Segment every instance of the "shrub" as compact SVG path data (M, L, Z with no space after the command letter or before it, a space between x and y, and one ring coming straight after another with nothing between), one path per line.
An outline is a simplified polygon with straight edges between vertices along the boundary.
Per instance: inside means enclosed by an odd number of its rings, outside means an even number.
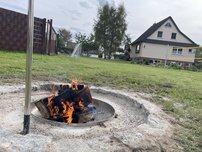
M144 60L143 63L143 64L148 65L149 65L149 61L148 60Z
M120 59L124 60L124 54L114 54L114 59Z
M104 54L100 53L98 54L98 58L102 58L104 56L102 55Z
M170 67L174 69L182 69L184 68L180 65L176 63L171 63Z
M114 54L114 59L117 59L129 61L131 60L130 55L127 51L126 53L122 54Z
M200 70L202 70L202 62L195 62L193 66Z

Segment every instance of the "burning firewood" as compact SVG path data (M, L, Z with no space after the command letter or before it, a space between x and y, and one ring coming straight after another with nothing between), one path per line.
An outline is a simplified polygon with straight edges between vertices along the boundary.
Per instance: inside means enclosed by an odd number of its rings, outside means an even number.
M77 84L77 83L73 81L71 85L60 85L58 92L58 95L53 95L49 97L39 101L35 103L36 106L39 110L43 117L53 120L61 122L65 122L69 124L74 123L85 123L94 119L96 109L93 103L92 97L90 91L90 89L86 86Z

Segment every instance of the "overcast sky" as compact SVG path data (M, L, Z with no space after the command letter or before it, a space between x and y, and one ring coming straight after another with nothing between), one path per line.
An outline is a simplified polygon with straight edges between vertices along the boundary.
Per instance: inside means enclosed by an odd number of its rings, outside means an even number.
M127 18L128 28L127 32L131 35L133 41L139 36L155 22L158 22L163 19L169 16L173 16L172 17L182 32L192 39L195 42L202 45L202 0L114 0L114 3L117 5L123 2L127 11ZM92 32L94 20L96 18L98 5L102 5L108 1L110 4L113 0L35 0L35 16L42 18L53 19L53 23L55 27L61 27L65 28L69 30L73 33L79 32L88 34ZM27 13L28 0L0 0L0 7L14 10L23 13Z

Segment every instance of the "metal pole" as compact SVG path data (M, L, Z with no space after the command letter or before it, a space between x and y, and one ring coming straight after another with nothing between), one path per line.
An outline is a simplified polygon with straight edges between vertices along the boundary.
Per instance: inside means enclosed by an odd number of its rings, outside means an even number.
M167 65L168 54L169 48L169 44L167 45L166 54L164 66L165 68Z
M31 87L32 69L32 61L33 47L33 43L34 25L34 0L29 0L28 9L28 24L27 41L27 48L26 65L26 88L25 97L24 114L24 122L22 134L24 134L25 135L29 133L30 121L30 111L31 93Z

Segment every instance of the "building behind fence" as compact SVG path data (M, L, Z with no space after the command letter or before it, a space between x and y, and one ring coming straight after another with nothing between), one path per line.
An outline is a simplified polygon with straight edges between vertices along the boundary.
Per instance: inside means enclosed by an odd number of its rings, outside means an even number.
M27 47L27 39L28 19L27 15L16 12L2 8L0 8L0 50L19 51L26 51ZM52 54L56 54L57 52L56 44L57 40L57 35L53 27L52 26L52 20L48 20L34 17L34 52L36 53L47 54L51 55Z

